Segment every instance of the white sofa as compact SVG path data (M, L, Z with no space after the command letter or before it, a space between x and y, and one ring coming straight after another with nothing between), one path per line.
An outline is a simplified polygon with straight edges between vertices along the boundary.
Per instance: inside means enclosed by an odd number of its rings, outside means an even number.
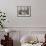
M44 34L33 34L29 35L23 35L20 40L21 46L37 46L41 46L45 40L44 36L46 35ZM36 43L38 41L40 43L34 44L32 45L32 44L35 40ZM29 44L30 41L31 44Z

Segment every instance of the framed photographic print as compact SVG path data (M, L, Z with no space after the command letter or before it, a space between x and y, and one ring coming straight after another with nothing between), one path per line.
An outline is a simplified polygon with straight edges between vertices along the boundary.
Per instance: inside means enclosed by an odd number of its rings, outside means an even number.
M30 17L31 15L31 6L17 6L17 16L20 17Z

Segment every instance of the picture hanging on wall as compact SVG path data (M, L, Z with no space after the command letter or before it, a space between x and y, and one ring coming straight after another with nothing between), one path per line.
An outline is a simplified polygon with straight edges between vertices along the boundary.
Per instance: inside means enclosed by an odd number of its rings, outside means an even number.
M17 16L20 17L30 17L31 15L31 6L17 6Z

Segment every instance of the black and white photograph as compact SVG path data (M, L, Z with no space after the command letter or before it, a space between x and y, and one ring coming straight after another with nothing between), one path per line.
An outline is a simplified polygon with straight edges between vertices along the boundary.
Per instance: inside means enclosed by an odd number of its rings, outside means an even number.
M22 17L27 17L31 16L31 6L17 6L17 16Z

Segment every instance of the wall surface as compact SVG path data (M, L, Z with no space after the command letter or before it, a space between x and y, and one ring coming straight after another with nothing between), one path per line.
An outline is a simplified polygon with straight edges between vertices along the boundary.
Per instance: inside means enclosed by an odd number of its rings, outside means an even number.
M46 0L0 0L0 10L5 11L7 16L8 22L6 23L6 27L46 27L46 7L45 3L46 5ZM17 17L17 6L31 6L31 17Z

